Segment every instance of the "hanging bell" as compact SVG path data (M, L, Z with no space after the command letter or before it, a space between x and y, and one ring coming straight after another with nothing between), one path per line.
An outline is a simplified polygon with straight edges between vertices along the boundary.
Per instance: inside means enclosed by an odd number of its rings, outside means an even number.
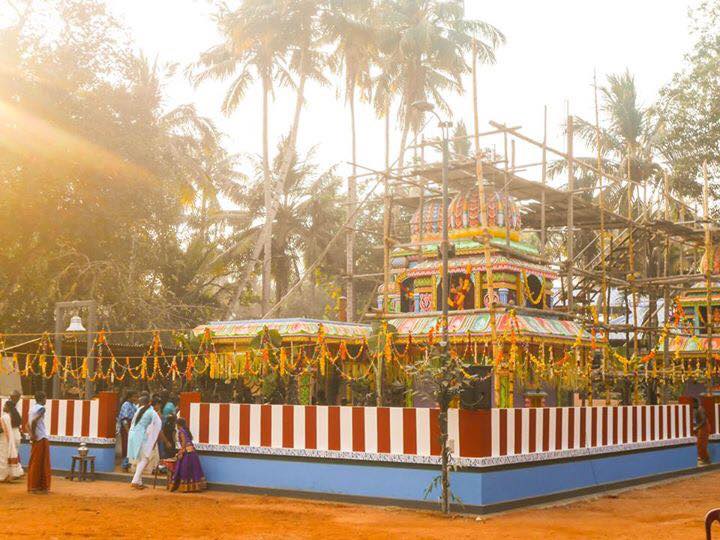
M66 332L85 332L86 328L83 325L81 317L78 315L76 315L71 318L70 324L66 330Z

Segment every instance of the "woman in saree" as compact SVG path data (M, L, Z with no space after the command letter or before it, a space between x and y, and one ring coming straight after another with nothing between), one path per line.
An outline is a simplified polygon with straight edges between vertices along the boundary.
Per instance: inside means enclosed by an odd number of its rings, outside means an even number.
M11 400L4 403L2 414L0 416L0 428L2 432L0 435L0 481L10 481L21 477L23 473L19 460L18 449L16 442L16 438L12 424L12 418L10 409L13 407Z
M206 489L206 479L197 453L194 446L192 435L187 427L186 421L182 418L178 418L176 423L179 448L177 455L175 467L170 487L171 491L188 492L200 492Z

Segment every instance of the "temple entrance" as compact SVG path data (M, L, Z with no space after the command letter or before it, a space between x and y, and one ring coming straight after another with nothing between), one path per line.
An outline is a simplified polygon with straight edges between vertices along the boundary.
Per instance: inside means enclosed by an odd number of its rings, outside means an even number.
M528 275L526 280L525 299L525 303L527 307L543 309L544 304L544 295L543 278L533 275Z
M448 296L448 304L450 311L455 310L472 309L475 307L474 294L474 283L472 282L471 275L463 273L464 274L452 274L449 276L450 286L450 293ZM438 305L437 308L439 311L442 307L441 298L442 300L442 282L440 281L437 288Z

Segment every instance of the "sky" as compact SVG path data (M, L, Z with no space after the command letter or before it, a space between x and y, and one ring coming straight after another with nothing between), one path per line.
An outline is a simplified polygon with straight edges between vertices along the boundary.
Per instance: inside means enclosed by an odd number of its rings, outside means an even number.
M646 105L653 102L659 90L683 66L683 57L692 47L687 10L698 0L504 0L500 1L466 0L466 15L493 24L505 34L507 43L498 50L496 65L482 67L479 73L480 130L486 129L489 119L520 127L525 134L540 139L543 131L543 107L548 106L548 141L559 149L565 147L561 127L567 110L592 121L594 117L593 73L596 69L601 85L605 75L629 69L635 76L641 102ZM206 0L106 0L112 11L128 28L138 48L151 58L184 66L196 60L200 52L220 41L212 18L212 3ZM231 151L243 154L259 153L261 148L261 96L257 87L248 92L246 99L231 117L224 117L219 110L226 84L213 82L194 89L179 73L166 85L167 107L193 102L202 114L214 118L227 135L226 144ZM325 166L338 164L345 173L350 156L349 113L336 89L310 86L307 92L307 105L303 112L298 144L302 151L315 147L316 159ZM384 161L383 124L368 106L360 105L358 109L358 162L372 168L382 168ZM278 91L271 107L271 141L275 141L290 128L295 97L286 91ZM454 120L464 119L471 126L472 101L468 83L466 96L453 96L450 100ZM430 122L424 134L431 137L438 135L437 126ZM399 136L396 132L392 146L396 149Z

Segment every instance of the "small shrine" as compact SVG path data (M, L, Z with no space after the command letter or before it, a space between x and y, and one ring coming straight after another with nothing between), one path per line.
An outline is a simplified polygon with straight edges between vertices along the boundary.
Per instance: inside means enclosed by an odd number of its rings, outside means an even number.
M448 208L450 249L448 302L450 311L448 321L450 340L456 354L464 354L469 363L491 364L495 367L495 406L513 406L514 400L523 405L522 396L513 397L515 380L520 381L530 394L543 394L539 388L562 375L562 365L568 359L589 378L593 359L589 350L595 346L593 335L562 312L553 310L553 290L560 277L539 255L537 237L532 233L524 233L522 227L522 210L512 198L491 189L486 191L487 232L483 232L479 189L473 184L455 193ZM397 331L396 341L408 344L423 344L437 336L441 329L442 289L442 262L440 253L442 204L440 197L421 202L410 221L411 245L391 251L391 278L387 292L380 286L377 298L377 309ZM489 265L485 254L490 253Z
M693 359L705 359L709 352L714 359L720 351L720 282L712 281L696 283L681 293L676 300L676 318L674 335L669 340L668 350L675 358ZM720 247L716 247L714 251L712 275L720 274ZM707 269L707 257L704 253L699 265L699 271L705 275Z

